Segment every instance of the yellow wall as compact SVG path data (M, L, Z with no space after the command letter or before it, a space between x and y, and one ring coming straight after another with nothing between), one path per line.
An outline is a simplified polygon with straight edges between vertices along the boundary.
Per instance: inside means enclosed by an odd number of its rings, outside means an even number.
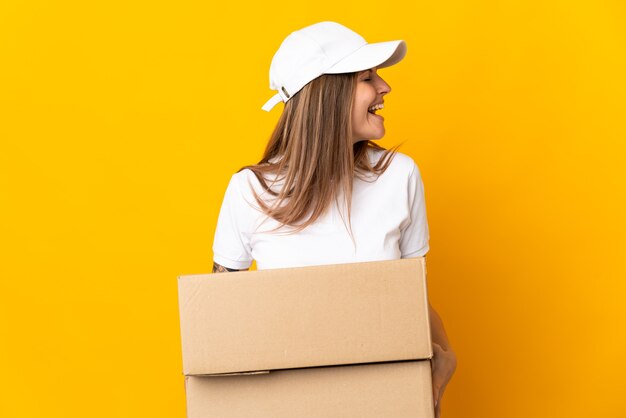
M400 65L379 71L394 89L386 99L386 147L407 140L401 150L415 158L423 173L431 232L431 250L428 256L430 301L440 312L460 362L442 402L444 417L626 417L623 389L626 343L625 197L626 193L626 9L620 1L460 1L396 3L319 1L314 9L285 1L266 3L155 2L21 1L0 2L0 180L0 417L183 417L185 408L179 333L176 276L211 271L211 247L218 210L229 177L239 166L257 161L283 104L268 114L259 108L273 93L267 88L270 57L289 32L319 20L336 20L358 31L371 42L405 38L409 54Z

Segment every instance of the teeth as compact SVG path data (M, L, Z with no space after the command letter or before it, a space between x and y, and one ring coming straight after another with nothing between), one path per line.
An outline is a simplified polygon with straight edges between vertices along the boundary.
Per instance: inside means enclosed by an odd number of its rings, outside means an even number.
M384 108L384 104L380 103L380 104L375 105L369 108L368 107L368 111L372 111L382 109Z

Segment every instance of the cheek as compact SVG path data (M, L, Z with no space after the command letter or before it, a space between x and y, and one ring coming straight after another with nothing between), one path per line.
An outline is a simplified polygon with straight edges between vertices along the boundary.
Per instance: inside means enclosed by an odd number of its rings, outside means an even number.
M365 102L364 100L359 106L358 110L359 112L362 116L367 116L368 112L368 108L371 103L370 101Z
M366 107L362 106L359 106L359 107L355 109L355 111L353 115L353 119L356 123L361 124L365 121L367 120L368 114Z
M362 120L367 116L367 106L362 103L356 103L353 108L352 113L352 119L357 121Z
M364 86L357 90L356 95L354 102L354 106L355 110L361 113L367 112L367 109L374 99L371 92Z

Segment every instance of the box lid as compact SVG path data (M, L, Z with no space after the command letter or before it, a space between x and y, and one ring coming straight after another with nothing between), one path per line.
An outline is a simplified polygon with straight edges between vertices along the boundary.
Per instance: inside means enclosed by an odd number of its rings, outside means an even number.
M179 302L183 359L184 375L201 375L403 360L431 359L432 353L428 309L425 257L418 258L212 274L184 275L178 277Z

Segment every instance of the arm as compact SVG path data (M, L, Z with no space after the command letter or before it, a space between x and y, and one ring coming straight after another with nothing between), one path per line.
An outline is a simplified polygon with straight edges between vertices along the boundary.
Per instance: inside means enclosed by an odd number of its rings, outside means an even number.
M240 270L228 268L221 265L215 262L213 262L213 268L212 273L232 272L237 271L246 271L249 269L244 269Z
M451 347L441 318L429 302L429 314L433 352L433 357L431 362L432 370L432 378L433 394L435 410L435 417L440 418L440 402L444 391L449 381L456 370L457 362L456 354Z
M438 344L446 351L451 349L449 341L441 318L429 302L429 311L430 323L432 342Z

